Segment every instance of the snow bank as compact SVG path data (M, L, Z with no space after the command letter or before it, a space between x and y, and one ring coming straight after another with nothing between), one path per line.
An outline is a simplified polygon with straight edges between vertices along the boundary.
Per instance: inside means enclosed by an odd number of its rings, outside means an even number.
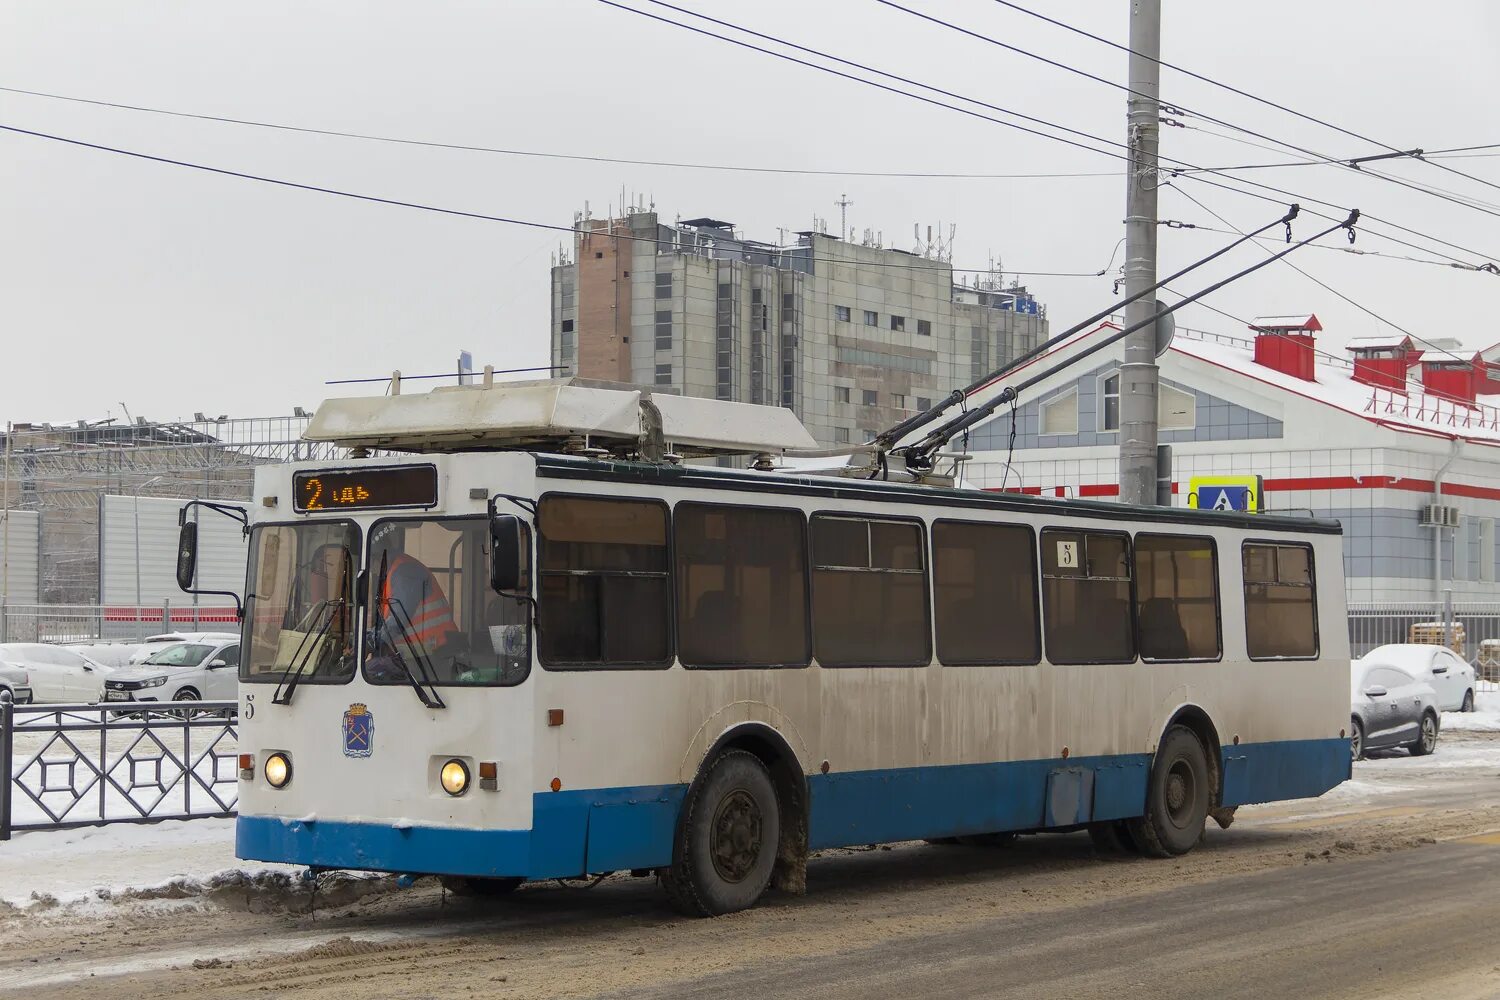
M1471 713L1449 712L1443 713L1441 719L1442 730L1489 732L1500 732L1500 693L1492 692L1481 692L1476 695L1475 711Z
M222 819L167 821L150 825L118 824L61 831L17 832L9 842L0 843L0 901L26 906L34 897L62 902L107 898L124 891L163 885L175 879L205 880L226 871L256 872L277 869L296 871L288 866L252 864L248 869L234 857L234 820Z

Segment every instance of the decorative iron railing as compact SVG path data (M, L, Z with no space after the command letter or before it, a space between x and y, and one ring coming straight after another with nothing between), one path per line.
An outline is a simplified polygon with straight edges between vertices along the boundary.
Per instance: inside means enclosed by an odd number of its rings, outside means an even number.
M121 822L142 823L162 820L235 816L238 790L237 708L234 702L188 702L155 704L15 705L0 693L0 842L8 839L13 831L62 829Z

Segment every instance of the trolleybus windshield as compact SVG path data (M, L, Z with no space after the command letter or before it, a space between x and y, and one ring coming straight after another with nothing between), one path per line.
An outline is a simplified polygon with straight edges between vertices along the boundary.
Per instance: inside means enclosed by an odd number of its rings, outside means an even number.
M486 686L519 684L529 673L529 605L515 598L499 595L490 589L488 521L481 517L457 518L395 518L379 521L370 529L364 675L370 683L409 685L414 677L421 683L439 686Z
M357 526L347 520L258 525L251 535L245 614L248 632L240 668L241 681L276 682L293 670L302 683L338 683L352 679L355 665L355 578L359 564L359 534Z

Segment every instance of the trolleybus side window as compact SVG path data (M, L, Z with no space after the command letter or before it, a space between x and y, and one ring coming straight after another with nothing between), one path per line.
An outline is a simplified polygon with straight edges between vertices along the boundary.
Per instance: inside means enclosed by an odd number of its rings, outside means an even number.
M1247 651L1250 659L1315 658L1318 652L1314 565L1311 546L1301 544L1245 543L1243 548L1244 592Z
M975 522L939 521L931 525L937 657L945 665L990 664L1033 664L1039 662L1041 652L1034 534L1025 526Z
M1041 534L1044 621L1047 659L1054 664L1127 663L1134 660L1135 652L1131 606L1131 554L1129 537L1121 534L1045 528Z
M553 495L540 501L538 517L540 544L539 653L547 666L591 668L670 664L670 625L671 601L667 539L667 509L660 502Z
M916 666L931 663L930 633L924 571L922 529L920 523L815 514L810 523L813 555L813 600L814 652L822 666Z
M792 510L679 503L673 513L677 595L678 658L687 666L807 666L811 656L806 594L806 548L802 513Z
M239 665L240 681L276 683L293 668L304 684L349 682L355 671L355 579L360 557L358 528L349 521L307 521L294 524L263 524L252 529L245 610L247 643Z
M410 685L412 677L440 686L494 686L519 684L529 674L529 608L524 602L494 593L489 586L489 522L479 517L440 518L396 518L378 521L370 528L364 676L372 684Z
M1221 655L1218 579L1215 546L1212 538L1175 535L1136 534L1135 545L1137 629L1141 659L1168 661L1191 660L1217 660Z

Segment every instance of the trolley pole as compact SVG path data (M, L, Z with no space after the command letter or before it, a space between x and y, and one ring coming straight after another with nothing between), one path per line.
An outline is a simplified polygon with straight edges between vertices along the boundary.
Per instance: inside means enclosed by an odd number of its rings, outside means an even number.
M1126 213L1125 291L1128 297L1145 291L1157 281L1157 238L1159 107L1160 0L1131 0L1129 39L1127 142L1129 150ZM1120 372L1120 501L1148 506L1157 503L1158 377L1155 330L1149 325L1124 339L1124 357ZM1127 306L1125 321L1127 327L1148 320L1156 311L1154 299L1147 295Z

